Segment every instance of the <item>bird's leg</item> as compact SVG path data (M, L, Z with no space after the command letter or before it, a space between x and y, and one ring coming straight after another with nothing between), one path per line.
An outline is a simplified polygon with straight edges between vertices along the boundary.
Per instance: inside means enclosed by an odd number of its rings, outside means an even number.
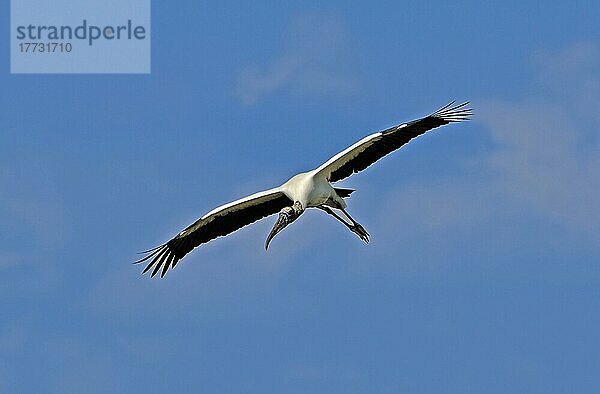
M366 242L368 243L370 234L366 231L362 225L356 221L347 213L345 209L341 208L340 209L347 218L352 222L352 226L350 227L351 231L355 232L358 236Z
M333 216L346 226L346 227L350 228L351 226L352 225L348 223L342 218L338 215L330 208L326 206L317 206L317 208L318 208Z
M369 242L369 235L359 224L355 222L352 224L346 222L343 218L338 215L330 208L326 206L318 206L318 208L333 216L342 223L350 230L358 235L361 239L367 243Z

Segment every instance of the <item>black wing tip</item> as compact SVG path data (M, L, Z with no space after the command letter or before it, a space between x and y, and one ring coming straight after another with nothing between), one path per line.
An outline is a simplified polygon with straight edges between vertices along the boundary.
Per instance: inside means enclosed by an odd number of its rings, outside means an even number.
M156 251L158 249L164 246L166 244L162 244L157 246L156 246L150 249L143 251L137 252L137 254L145 254Z
M147 255L133 262L134 265L142 263L146 261L154 256L158 253L159 253L161 249L164 245L161 245L161 246L145 252L140 252L137 254L142 254L146 253Z
M471 103L468 101L455 105L456 101L455 99L449 103L436 111L429 116L437 118L449 123L456 122L466 121L470 120L473 115L473 109L467 106Z
M160 271L160 276L161 278L165 276L169 269L173 269L179 260L174 251L170 249L169 244L163 244L146 252L148 255L139 260L136 261L132 264L138 264L150 260L150 261L143 270L141 274L143 275L153 269L149 276L154 278Z

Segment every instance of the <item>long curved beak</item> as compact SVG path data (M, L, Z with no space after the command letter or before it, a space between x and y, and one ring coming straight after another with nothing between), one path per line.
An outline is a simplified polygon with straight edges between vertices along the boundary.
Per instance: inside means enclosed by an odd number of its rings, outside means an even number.
M289 216L283 213L280 213L277 221L268 236L266 240L265 246L265 250L268 250L269 245L271 241L275 236L278 233L290 223Z

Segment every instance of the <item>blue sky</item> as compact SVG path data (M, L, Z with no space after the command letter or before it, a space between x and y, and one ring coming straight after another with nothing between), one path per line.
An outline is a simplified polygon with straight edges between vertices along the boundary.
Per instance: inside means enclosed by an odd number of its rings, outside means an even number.
M0 392L110 392L465 393L592 393L600 391L600 196L600 40L598 3L480 2L381 2L374 6L361 2L265 2L208 4L183 0L176 5L154 2L152 12L152 73L148 75L10 75L7 45L0 53L0 216ZM149 280L130 264L136 252L160 243L213 207L286 180L291 174L312 168L366 134L429 113L452 99L471 100L476 115L472 122L436 130L341 184L358 189L349 201L349 210L373 236L368 246L321 212L309 212L275 239L267 254L262 247L273 217L197 249L162 280ZM8 27L8 3L0 19Z

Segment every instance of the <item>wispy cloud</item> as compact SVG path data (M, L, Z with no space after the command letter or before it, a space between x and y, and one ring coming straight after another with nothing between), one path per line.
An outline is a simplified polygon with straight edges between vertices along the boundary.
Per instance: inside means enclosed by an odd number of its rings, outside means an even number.
M499 147L489 158L488 164L499 172L498 186L499 190L541 212L551 216L565 224L590 234L600 234L600 198L598 194L600 187L600 155L586 155L587 147L580 148L580 144L584 141L586 132L566 102L561 106L548 102L535 103L523 102L514 104L497 102L491 102L482 114L483 121L491 132ZM597 143L594 149L597 153Z
M339 95L343 96L353 93L357 87L357 80L352 70L350 58L347 49L347 35L342 20L335 15L319 13L307 13L294 18L289 26L282 51L265 66L248 66L242 69L238 77L236 93L239 100L246 105L251 105L272 94L281 92L304 96Z
M537 72L532 79L541 82L539 93L511 101L491 98L474 101L476 111L473 125L479 130L487 132L494 146L475 157L464 158L463 165L465 173L434 181L426 180L407 185L393 192L382 202L378 226L388 228L384 233L397 231L405 238L436 240L449 237L457 231L468 233L479 226L483 226L493 232L501 232L494 222L505 214L509 216L517 212L530 218L544 217L564 230L563 234L576 237L589 245L600 245L600 117L594 108L600 100L600 50L590 44L577 44L555 52L535 55ZM423 255L429 250L420 250L416 253L421 266ZM398 223L410 223L399 230Z
M600 233L600 150L600 119L595 108L600 100L600 52L596 46L587 43L574 45L556 52L537 56L540 79L550 91L538 96L515 102L493 100L487 101L479 116L499 147L489 157L488 164L499 173L498 188L518 200L554 218L571 227L597 237Z
M576 106L571 105L569 110L575 110L579 108L588 111L587 116L598 118L600 114L597 110L590 111L596 107L600 96L600 46L590 42L580 42L553 52L538 52L534 57L540 81L544 87L550 90L554 98L560 98L568 101Z

